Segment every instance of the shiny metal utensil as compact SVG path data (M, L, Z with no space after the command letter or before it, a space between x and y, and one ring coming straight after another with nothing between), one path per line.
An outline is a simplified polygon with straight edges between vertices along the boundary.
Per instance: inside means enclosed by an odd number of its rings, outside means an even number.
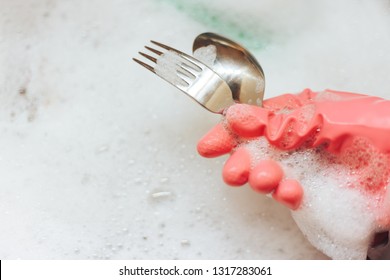
M163 44L153 41L150 42L166 51L160 51L147 46L145 48L155 54L157 58L151 55L141 52L138 53L155 64L151 66L135 58L133 60L146 68L173 85L185 93L204 107L210 111L216 113L222 113L224 109L234 104L232 93L227 83L215 72L203 63L196 59L180 51Z
M194 56L197 57L196 52L203 47L214 46L215 48L216 56L212 65L208 64L208 66L221 76L228 84L233 94L233 99L239 103L254 104L252 105L262 106L265 84L265 80L264 73L261 66L252 54L241 45L229 39L214 33L204 33L197 36L193 44L193 48Z

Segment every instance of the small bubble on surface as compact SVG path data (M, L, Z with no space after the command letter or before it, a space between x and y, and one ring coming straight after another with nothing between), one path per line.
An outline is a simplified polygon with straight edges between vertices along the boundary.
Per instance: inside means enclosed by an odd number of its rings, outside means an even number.
M109 146L107 145L103 145L99 147L96 149L96 154L100 154L108 151L109 150Z
M161 191L159 192L155 192L151 194L151 196L153 199L157 199L166 197L170 197L172 194L171 192L167 191Z
M160 179L160 183L164 184L168 182L169 182L169 178L167 177L163 177Z
M190 246L191 243L190 242L188 239L182 239L180 243L183 247L186 246Z

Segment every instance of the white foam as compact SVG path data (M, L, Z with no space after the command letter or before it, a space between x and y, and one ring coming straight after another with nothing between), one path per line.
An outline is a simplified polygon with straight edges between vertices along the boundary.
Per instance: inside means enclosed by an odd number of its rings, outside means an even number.
M334 158L323 149L299 150L291 152L284 152L276 149L269 145L265 139L261 138L245 144L249 148L253 158L254 164L261 159L270 158L277 160L282 165L287 178L293 178L299 180L304 190L304 195L302 206L296 211L292 211L292 215L302 232L315 247L334 259L365 259L370 242L377 227L375 223L376 217L375 211L370 210L372 197L365 195L356 188L349 187L359 180L351 175L348 168L334 162Z
M213 68L214 63L216 59L217 53L216 46L212 45L207 45L209 46L202 47L195 50L193 54L195 58L196 58L211 68Z
M154 68L157 75L158 75L172 84L185 86L186 84L180 76L178 76L178 72L177 72L182 62L182 57L181 59L180 55L173 51L168 51L164 53L157 59L157 60L155 68Z

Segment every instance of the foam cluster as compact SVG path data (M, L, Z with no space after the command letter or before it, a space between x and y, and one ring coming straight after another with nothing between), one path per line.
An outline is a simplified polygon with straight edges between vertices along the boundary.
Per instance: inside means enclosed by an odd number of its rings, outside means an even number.
M158 75L167 81L175 85L179 85L184 86L186 85L186 82L178 75L178 71L180 66L181 65L183 60L178 53L177 53L173 51L166 51L157 58L156 64L154 69L157 75Z
M208 46L201 47L195 50L193 54L195 58L196 58L204 63L212 69L217 56L217 51L216 46L212 45L208 45Z
M280 163L287 178L296 178L301 184L304 191L303 201L298 210L292 212L293 217L303 233L315 247L334 259L366 259L367 252L375 232L389 229L388 221L385 222L382 218L389 215L390 208L386 204L386 196L389 196L387 186L382 186L384 175L380 171L376 172L378 185L374 186L369 178L373 175L370 170L363 162L361 166L356 166L357 160L348 157L341 159L331 154L322 147L304 150L282 151L271 146L265 138L261 138L242 144L248 148L252 156L252 163L255 167L257 162L266 158L272 158ZM377 166L374 160L373 169Z

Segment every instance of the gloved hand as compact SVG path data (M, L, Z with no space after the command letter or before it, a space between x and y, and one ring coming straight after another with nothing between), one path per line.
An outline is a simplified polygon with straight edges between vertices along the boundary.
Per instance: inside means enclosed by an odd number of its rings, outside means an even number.
M272 146L280 150L291 151L299 149L311 149L321 146L336 157L340 163L347 165L361 173L363 187L365 191L378 192L384 192L389 179L390 130L390 101L375 97L352 93L327 90L323 92L314 92L307 89L298 94L286 94L263 101L263 108L244 104L237 104L230 107L224 113L222 122L218 124L199 141L197 148L201 156L208 157L216 157L224 154L231 153L223 169L223 178L226 183L233 186L240 186L248 183L255 191L266 194L272 193L274 199L294 210L299 208L304 194L302 187L296 178L286 178L282 166L270 157L256 162L245 144L260 137L265 137ZM374 157L378 157L378 166L372 167L369 161ZM374 180L367 175L372 171L379 175Z

